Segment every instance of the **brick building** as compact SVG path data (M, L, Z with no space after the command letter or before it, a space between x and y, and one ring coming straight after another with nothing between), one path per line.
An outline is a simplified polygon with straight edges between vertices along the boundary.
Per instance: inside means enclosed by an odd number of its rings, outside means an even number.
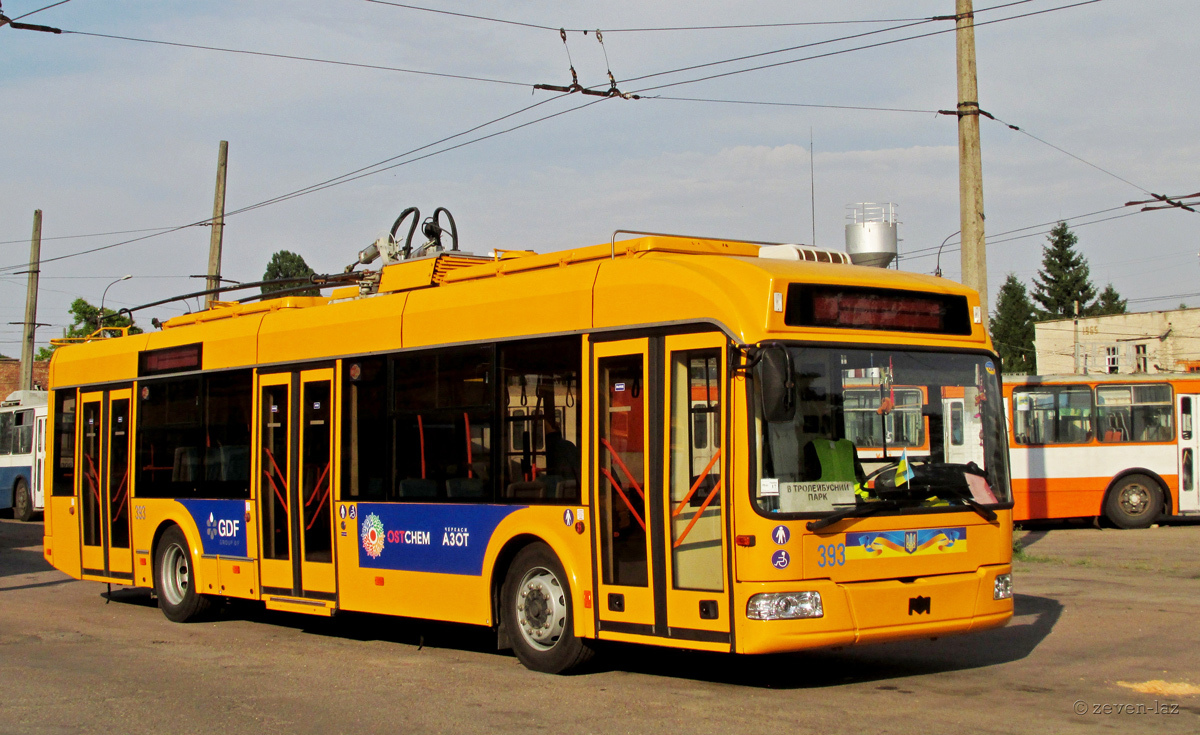
M0 358L0 401L12 392L20 389L20 359ZM33 381L36 387L44 389L48 386L48 372L49 360L45 361L35 361L33 368Z

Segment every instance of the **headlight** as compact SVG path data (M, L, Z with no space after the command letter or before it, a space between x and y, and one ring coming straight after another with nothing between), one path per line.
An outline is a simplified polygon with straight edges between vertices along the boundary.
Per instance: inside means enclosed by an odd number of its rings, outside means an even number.
M823 609L820 593L815 591L805 591L806 592L766 593L753 595L748 602L747 617L756 620L815 618L823 617Z
M1012 577L1011 573L997 575L994 582L994 600L1011 599L1013 594L1012 587Z

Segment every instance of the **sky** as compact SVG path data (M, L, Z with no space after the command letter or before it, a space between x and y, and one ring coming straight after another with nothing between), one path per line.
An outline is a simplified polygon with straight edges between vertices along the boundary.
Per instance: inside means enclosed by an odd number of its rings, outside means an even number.
M497 248L551 251L606 242L618 228L844 248L847 206L859 201L896 203L902 270L933 273L939 244L944 277L959 279L957 120L937 113L957 101L953 22L924 20L954 13L954 0L844 0L840 2L611 2L417 0L423 8L509 21L505 23L361 0L210 0L71 0L23 19L69 31L60 35L0 28L0 353L18 356L27 267L33 211L44 211L42 254L38 345L62 333L73 298L123 308L202 289L211 229L188 225L211 217L219 141L229 140L228 213L388 160L399 166L227 218L222 276L244 282L259 280L274 251L298 252L318 272L340 272L408 206L452 211L464 250L482 254ZM1200 215L1178 210L1139 213L1125 202L1200 192L1200 99L1194 84L1200 26L1195 0L975 0L976 32L980 107L1002 121L981 120L990 303L1009 272L1028 284L1040 266L1045 233L1061 218L1074 228L1098 289L1111 282L1135 311L1200 304ZM533 90L534 83L567 85L572 63L583 86L606 88L610 69L621 92L640 92L642 99L604 98ZM137 312L140 325L196 309L195 300ZM333 64L101 37L112 36L345 62ZM16 19L55 0L3 0L3 14ZM629 29L730 25L770 27L651 31ZM753 59L675 71L758 53ZM181 227L171 232L105 233Z

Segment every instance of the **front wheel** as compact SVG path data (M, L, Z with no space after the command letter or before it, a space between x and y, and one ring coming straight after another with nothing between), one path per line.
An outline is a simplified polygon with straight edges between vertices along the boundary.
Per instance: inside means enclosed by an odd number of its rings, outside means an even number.
M15 485L13 502L14 518L25 523L33 519L34 513L32 500L29 491L28 486L24 479L19 479Z
M184 534L177 526L173 526L164 533L159 542L155 557L155 591L158 597L160 609L169 620L180 623L195 619L203 615L211 605L210 599L197 591L193 563Z
M518 553L507 573L502 590L502 619L517 657L526 668L547 673L566 673L589 661L594 649L574 635L571 596L564 571L556 556L548 546L541 542L528 545Z
M1116 526L1123 529L1148 528L1159 516L1163 510L1163 500L1161 488L1154 480L1147 476L1133 473L1121 479L1110 491L1105 504L1105 516Z

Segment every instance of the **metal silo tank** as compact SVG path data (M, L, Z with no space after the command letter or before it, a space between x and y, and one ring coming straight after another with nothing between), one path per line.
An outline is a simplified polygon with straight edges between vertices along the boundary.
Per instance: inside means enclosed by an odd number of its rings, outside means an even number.
M895 212L897 206L892 203L877 204L864 202L847 206L851 213L846 216L851 221L846 226L846 251L854 264L885 268L896 258L898 250L897 223Z

